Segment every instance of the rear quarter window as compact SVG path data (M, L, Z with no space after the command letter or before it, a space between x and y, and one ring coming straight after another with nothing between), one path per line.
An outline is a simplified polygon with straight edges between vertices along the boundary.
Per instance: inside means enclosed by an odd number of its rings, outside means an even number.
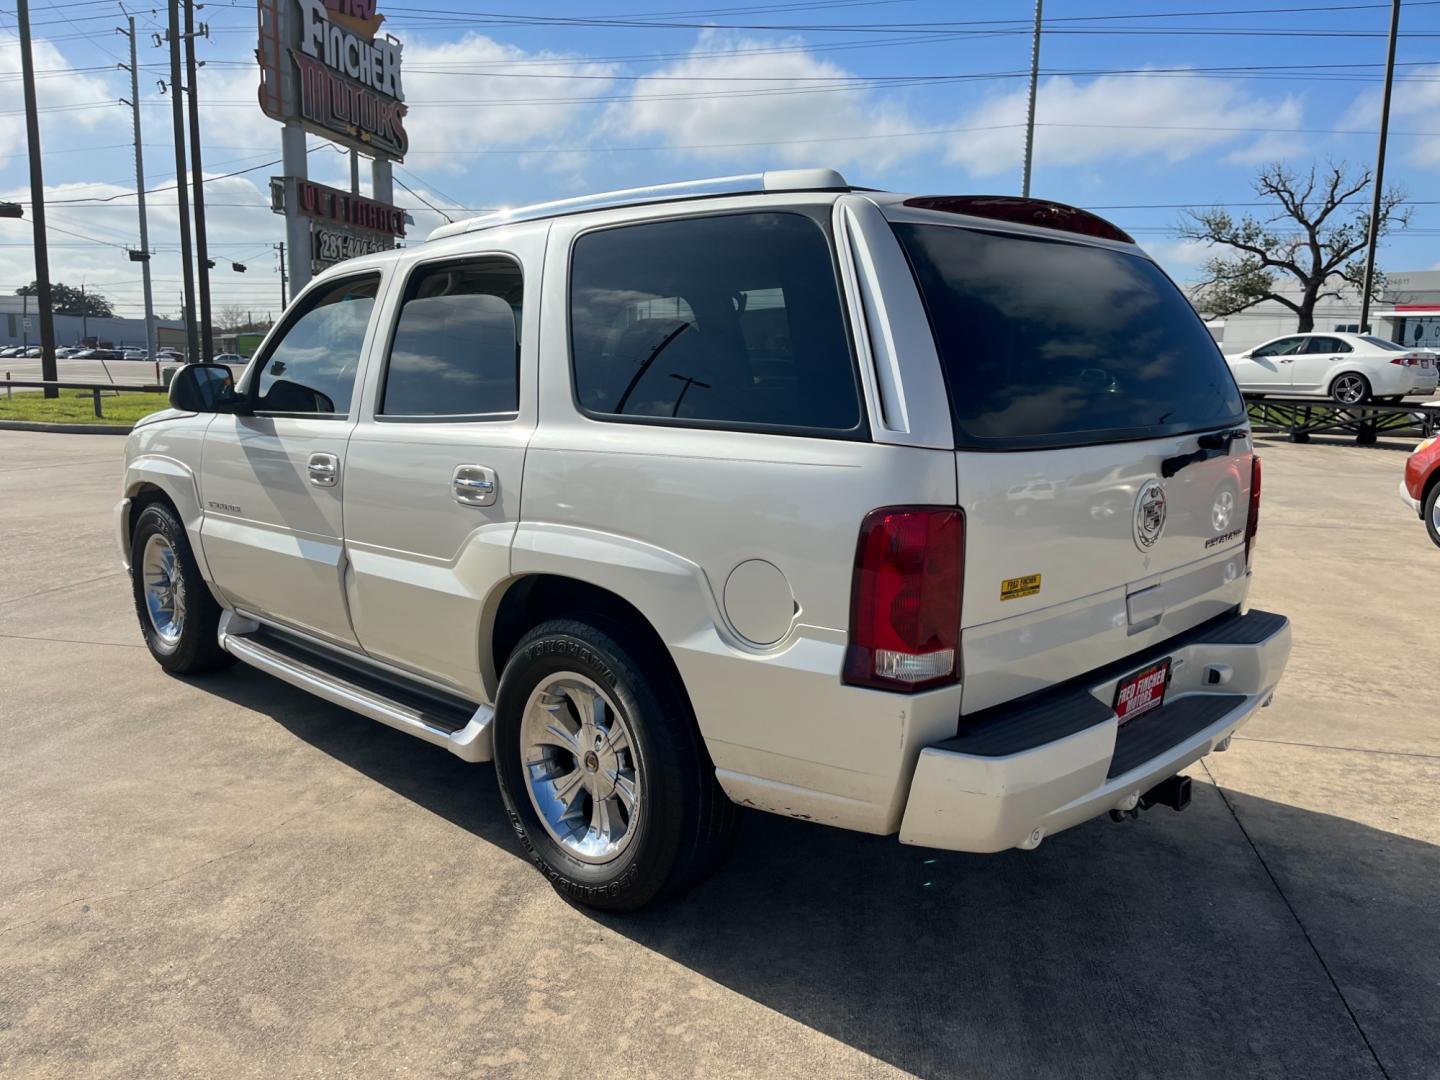
M1159 437L1245 422L1245 406L1218 348L1187 300L1157 266L1144 257L1094 245L951 226L897 223L893 226L910 262L928 312L949 391L957 446L975 449L1032 449Z

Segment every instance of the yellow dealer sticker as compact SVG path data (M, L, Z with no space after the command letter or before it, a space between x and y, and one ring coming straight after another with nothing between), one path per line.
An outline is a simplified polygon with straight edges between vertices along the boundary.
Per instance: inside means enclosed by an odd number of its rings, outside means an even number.
M1005 601L1037 595L1041 588L1041 574L1033 574L1002 580L1000 594L1001 601Z

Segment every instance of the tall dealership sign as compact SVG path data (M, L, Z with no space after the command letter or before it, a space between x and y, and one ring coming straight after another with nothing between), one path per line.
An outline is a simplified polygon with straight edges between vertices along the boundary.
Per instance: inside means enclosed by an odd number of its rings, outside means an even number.
M262 112L283 124L284 176L272 178L273 208L285 215L291 257L293 292L307 281L312 271L351 255L390 246L403 232L404 213L392 205L391 163L403 160L409 146L401 71L402 43L380 30L385 17L378 13L375 0L258 0L260 82L258 96ZM372 199L309 183L305 134L317 135L372 158ZM320 204L341 208L338 214L318 210Z

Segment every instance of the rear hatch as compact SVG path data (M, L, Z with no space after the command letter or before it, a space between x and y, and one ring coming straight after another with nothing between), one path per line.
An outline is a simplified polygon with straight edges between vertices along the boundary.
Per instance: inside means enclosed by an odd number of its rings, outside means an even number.
M1130 244L1036 229L1014 230L948 214L892 207L891 220L924 298L947 382L955 431L959 504L966 514L961 649L966 714L1042 689L1149 648L1243 602L1246 585L1246 532L1252 453L1243 401L1217 347L1186 299L1158 267Z

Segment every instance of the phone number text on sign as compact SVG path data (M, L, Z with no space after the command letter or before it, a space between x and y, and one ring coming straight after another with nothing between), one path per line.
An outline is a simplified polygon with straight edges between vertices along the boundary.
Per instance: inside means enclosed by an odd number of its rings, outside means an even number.
M386 237L360 235L325 229L316 229L313 234L313 260L318 269L350 258L387 250L391 247L392 242Z

